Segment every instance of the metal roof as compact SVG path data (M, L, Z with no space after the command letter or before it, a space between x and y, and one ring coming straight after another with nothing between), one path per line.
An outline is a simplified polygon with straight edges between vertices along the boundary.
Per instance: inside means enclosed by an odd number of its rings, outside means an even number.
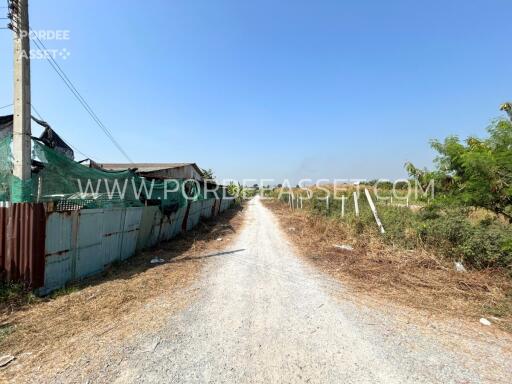
M132 169L136 168L140 172L153 172L179 168L190 166L194 167L198 173L202 174L201 169L194 163L97 163L100 167L105 169L112 170L121 170Z

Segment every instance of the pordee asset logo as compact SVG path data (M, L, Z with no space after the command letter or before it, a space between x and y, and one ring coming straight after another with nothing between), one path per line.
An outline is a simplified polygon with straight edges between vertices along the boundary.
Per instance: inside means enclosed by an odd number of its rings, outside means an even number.
M426 187L417 180L400 179L393 181L382 179L374 181L371 185L363 179L352 180L342 179L320 179L315 182L311 179L302 179L294 187L287 178L278 183L273 179L245 179L240 183L233 179L225 179L220 183L216 183L211 180L201 182L195 179L178 180L168 179L158 183L158 190L157 199L162 199L162 182L163 184L163 199L169 198L171 194L181 193L184 199L196 198L202 194L205 198L209 192L218 198L250 198L255 194L246 192L257 190L261 196L268 198L267 191L277 192L280 199L283 194L290 195L296 195L306 200L312 198L314 190L321 191L323 198L338 200L346 199L346 193L352 193L354 188L358 191L363 184L365 188L370 188L377 200L399 199L407 199L411 196L429 198L434 198L434 180L430 181ZM140 178L114 179L105 179L89 180L85 181L77 179L78 187L82 198L103 195L111 199L124 199L127 193L132 192L128 195L139 199L143 196L148 199L152 199L157 181L155 180L141 182ZM227 189L222 185L230 185Z
M70 30L33 30L29 31L21 31L20 33L21 37L29 37L32 41L32 48L27 51L21 51L20 55L24 58L32 60L51 59L58 59L67 60L71 55L69 47L57 48L48 48L43 41L58 41L56 42L69 41L71 38L71 34Z
M124 200L127 194L138 199L142 197L149 199L153 199L156 181L155 180L143 182L138 179L133 178L129 179L105 179L92 180L88 179L85 183L80 179L77 179L80 197L83 199L93 196L105 195L109 199L120 199ZM169 179L163 181L163 199L167 199L177 193L181 193L184 199L193 199L203 195L206 199L207 193L212 193L218 198L228 199L233 197L227 194L225 189L219 185L211 183L202 183L194 179L188 179L181 182L177 180ZM159 193L155 195L156 199L162 199L161 189L159 184Z

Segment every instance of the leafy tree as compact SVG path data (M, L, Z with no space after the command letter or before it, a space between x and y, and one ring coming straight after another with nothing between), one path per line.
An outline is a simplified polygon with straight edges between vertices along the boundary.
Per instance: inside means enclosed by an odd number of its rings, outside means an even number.
M204 179L210 180L214 180L215 178L214 173L212 169L202 169L202 171Z
M512 122L505 120L496 120L488 129L489 137L485 139L469 137L462 143L457 136L450 136L442 142L435 140L430 144L439 154L436 159L437 171L417 170L411 163L405 166L412 176L418 177L421 183L433 178L442 181L440 187L444 190L456 201L465 205L485 208L508 218L512 223Z
M240 183L236 184L234 182L230 182L230 183L226 188L229 195L234 196L239 196L243 188L242 187Z

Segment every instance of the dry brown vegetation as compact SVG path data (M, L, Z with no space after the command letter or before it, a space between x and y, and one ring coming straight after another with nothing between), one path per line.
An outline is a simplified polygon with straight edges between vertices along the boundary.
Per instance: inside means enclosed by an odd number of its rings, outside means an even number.
M478 319L485 316L501 328L512 332L512 279L502 271L494 270L470 270L464 273L456 272L452 263L444 259L422 249L407 250L396 248L384 243L379 235L366 233L359 235L338 219L313 214L307 211L291 210L287 205L275 200L266 200L265 204L277 215L284 231L288 233L297 248L306 259L330 275L343 281L357 291L374 294L411 307L442 315L455 315L460 318ZM334 244L350 244L355 250L349 251L337 249Z
M207 223L201 223L197 229L180 236L154 250L145 252L107 271L101 276L69 288L52 298L39 299L34 303L15 308L3 306L0 322L11 329L0 341L0 355L7 354L15 356L16 360L0 373L0 378L20 380L25 375L35 375L40 368L46 374L67 368L72 362L84 357L83 352L98 349L93 346L106 345L120 345L128 339L149 330L155 330L168 316L182 308L193 299L194 292L190 290L191 284L201 271L202 263L227 245L242 224L242 212L233 209ZM156 256L166 261L161 264L151 264L150 260ZM216 241L221 236L223 241Z

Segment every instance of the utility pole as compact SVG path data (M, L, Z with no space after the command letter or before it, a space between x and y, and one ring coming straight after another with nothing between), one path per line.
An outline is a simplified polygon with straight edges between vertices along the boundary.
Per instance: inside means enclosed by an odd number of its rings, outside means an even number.
M30 52L29 29L28 0L10 0L9 4L11 23L10 27L13 31L14 63L14 105L13 128L13 171L14 179L12 187L11 201L15 202L21 202L30 200L30 194L29 181L31 177L31 97L30 74Z

